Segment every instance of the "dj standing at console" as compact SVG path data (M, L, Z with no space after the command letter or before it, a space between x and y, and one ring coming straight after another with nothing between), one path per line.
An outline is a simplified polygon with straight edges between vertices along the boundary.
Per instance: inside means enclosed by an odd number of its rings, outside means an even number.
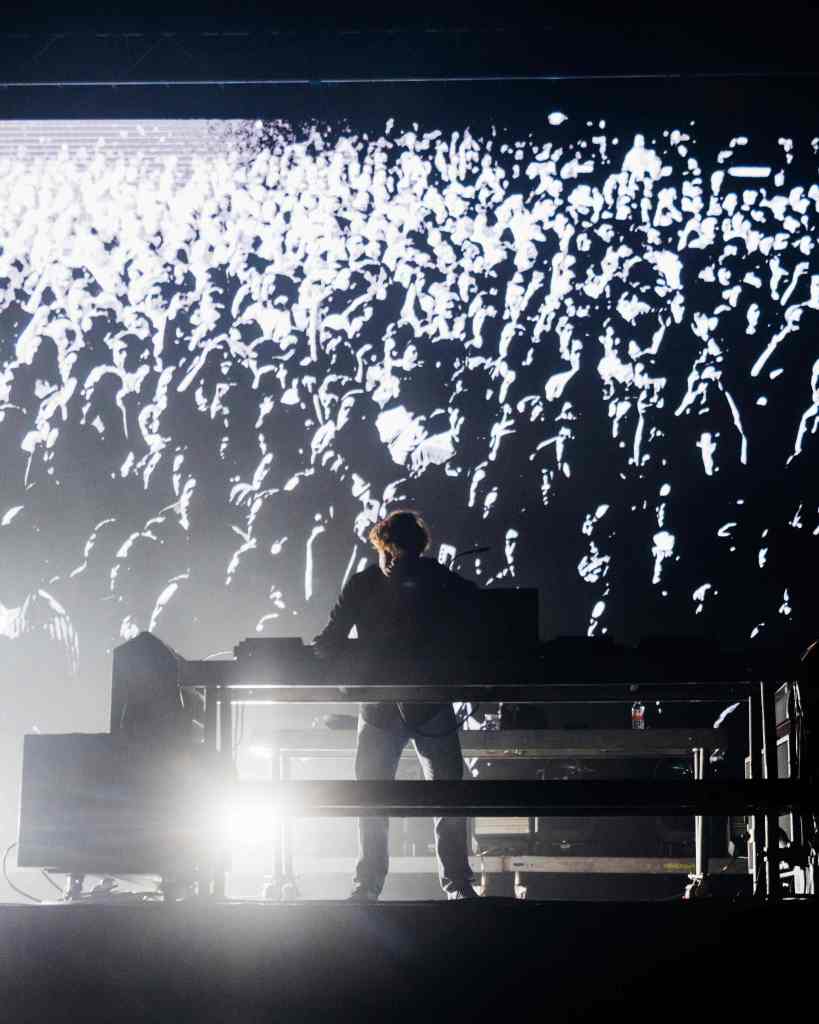
M422 519L413 511L395 511L375 525L368 536L378 554L378 563L351 577L344 587L325 628L313 641L317 655L327 658L342 646L354 624L364 649L407 657L456 653L459 645L466 642L476 586L433 560L422 556L429 546L429 533ZM354 776L359 780L394 780L402 750L411 738L426 780L457 780L463 777L463 759L452 704L365 703L360 706ZM434 818L434 834L441 886L450 900L476 897L467 852L466 822L464 818ZM359 818L359 858L355 872L351 899L365 901L378 899L388 871L388 817Z

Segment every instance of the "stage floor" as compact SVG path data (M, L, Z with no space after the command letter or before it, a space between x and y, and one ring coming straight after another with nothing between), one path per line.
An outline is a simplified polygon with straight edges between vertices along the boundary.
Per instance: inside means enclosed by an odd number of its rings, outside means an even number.
M778 904L708 900L685 902L540 902L490 898L464 902L416 901L355 905L339 901L280 903L193 901L167 904L87 903L64 905L0 905L0 1003L4 1022L21 1022L242 1022L448 1020L508 1022L525 1009L550 1024L617 1012L632 1021L721 1020L740 1020L777 1007L784 1016L811 995L818 917L815 901L788 901Z

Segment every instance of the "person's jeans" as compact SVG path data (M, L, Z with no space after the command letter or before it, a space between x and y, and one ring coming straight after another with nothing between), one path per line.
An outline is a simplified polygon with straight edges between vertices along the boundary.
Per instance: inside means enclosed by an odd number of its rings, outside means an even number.
M460 742L451 705L447 706L413 732L400 722L393 728L378 728L359 715L355 770L356 780L390 780L395 778L401 754L408 741L412 738L425 780L460 780L463 776L463 761ZM434 818L435 848L441 887L446 892L462 889L470 884L473 877L468 861L466 819L461 817ZM354 884L380 895L389 867L388 837L389 817L363 817L358 820L359 840L359 857L354 877Z

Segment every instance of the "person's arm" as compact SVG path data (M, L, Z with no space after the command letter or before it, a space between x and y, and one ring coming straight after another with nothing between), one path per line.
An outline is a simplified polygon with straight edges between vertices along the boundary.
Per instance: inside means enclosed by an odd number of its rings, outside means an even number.
M345 585L330 614L327 624L314 639L312 645L315 654L320 657L328 657L336 650L342 647L358 617L360 609L360 589L358 584L357 577L353 576Z

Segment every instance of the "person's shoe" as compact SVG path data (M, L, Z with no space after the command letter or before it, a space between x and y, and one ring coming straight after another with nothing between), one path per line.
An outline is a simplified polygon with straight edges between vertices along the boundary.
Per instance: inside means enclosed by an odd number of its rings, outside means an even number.
M348 899L354 902L374 902L378 900L379 894L362 886L355 886L352 891Z
M467 885L447 892L447 900L453 900L476 899L480 898L479 893L470 885Z

